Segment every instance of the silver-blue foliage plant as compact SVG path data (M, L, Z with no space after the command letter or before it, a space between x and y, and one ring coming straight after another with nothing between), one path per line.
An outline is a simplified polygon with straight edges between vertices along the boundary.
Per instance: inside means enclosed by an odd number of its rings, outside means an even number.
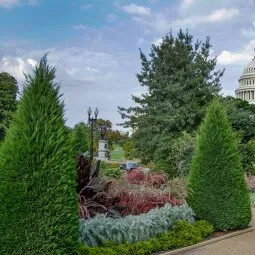
M104 244L108 241L118 243L116 244L129 243L134 243L138 241L147 240L160 233L168 232L171 229L174 222L179 219L186 220L192 224L194 221L194 211L186 204L178 206L173 206L166 203L164 207L152 209L147 213L139 215L131 215L121 218L115 219L107 217L102 214L88 220L80 219L80 241L89 246L96 246Z

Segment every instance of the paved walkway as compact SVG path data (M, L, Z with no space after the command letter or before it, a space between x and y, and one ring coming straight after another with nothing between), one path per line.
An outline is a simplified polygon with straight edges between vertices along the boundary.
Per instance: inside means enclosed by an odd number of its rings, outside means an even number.
M244 234L236 236L214 243L186 252L182 253L179 254L182 255L255 255L255 229L254 231L248 232ZM255 211L253 208L253 220L251 223L251 225L255 226Z

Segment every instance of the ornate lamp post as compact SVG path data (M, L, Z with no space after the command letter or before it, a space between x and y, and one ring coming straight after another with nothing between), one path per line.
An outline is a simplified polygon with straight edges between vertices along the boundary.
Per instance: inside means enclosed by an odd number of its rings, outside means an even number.
M92 112L91 108L89 106L88 112L87 110L88 116L88 122L91 126L91 136L90 151L90 159L92 162L93 158L93 135L94 127L93 127L97 120L97 117L99 112L97 108L95 109L94 114L94 118L91 116Z

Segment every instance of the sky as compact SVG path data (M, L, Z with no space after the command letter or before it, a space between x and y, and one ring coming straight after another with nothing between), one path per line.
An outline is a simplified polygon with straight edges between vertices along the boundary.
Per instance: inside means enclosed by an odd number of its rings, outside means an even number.
M111 120L114 124L122 122L121 118L117 110L117 106L127 107L132 105L131 95L141 95L145 89L139 85L135 74L141 71L139 48L148 55L152 44L160 44L161 38L171 30L175 35L180 28L187 30L194 36L194 40L205 40L206 36L210 36L212 46L211 57L217 57L217 69L226 69L222 82L222 94L235 96L235 90L238 86L238 80L245 66L254 57L255 39L255 0L120 0L0 0L0 72L5 71L11 73L17 80L21 92L24 80L24 73L30 73L36 64L44 54L48 52L48 62L57 67L56 80L61 83L61 91L64 95L67 124L72 126L81 121L87 121L87 111L88 107L99 109L99 117Z

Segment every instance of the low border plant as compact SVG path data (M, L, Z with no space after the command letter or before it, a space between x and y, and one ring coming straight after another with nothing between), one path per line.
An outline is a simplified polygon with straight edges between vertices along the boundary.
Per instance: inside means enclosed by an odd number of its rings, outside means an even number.
M155 252L164 251L170 249L174 249L183 247L195 244L200 242L204 239L212 234L214 230L212 225L205 221L204 220L196 222L192 224L186 221L178 220L173 224L173 228L169 231L158 235L153 238L146 241L140 241L133 244L129 243L118 245L115 243L106 243L106 245L101 247L90 247L82 245L81 246L77 253L79 255L119 255L119 254L126 255L142 255L151 254Z
M130 215L123 218L113 219L101 214L87 220L80 219L80 239L86 246L95 246L104 245L107 241L118 243L116 244L131 243L147 240L155 236L155 235L169 231L172 227L174 222L178 220L186 220L191 223L194 222L194 214L191 208L185 204L180 206L173 206L166 203L164 207L152 209L147 214L134 215Z

